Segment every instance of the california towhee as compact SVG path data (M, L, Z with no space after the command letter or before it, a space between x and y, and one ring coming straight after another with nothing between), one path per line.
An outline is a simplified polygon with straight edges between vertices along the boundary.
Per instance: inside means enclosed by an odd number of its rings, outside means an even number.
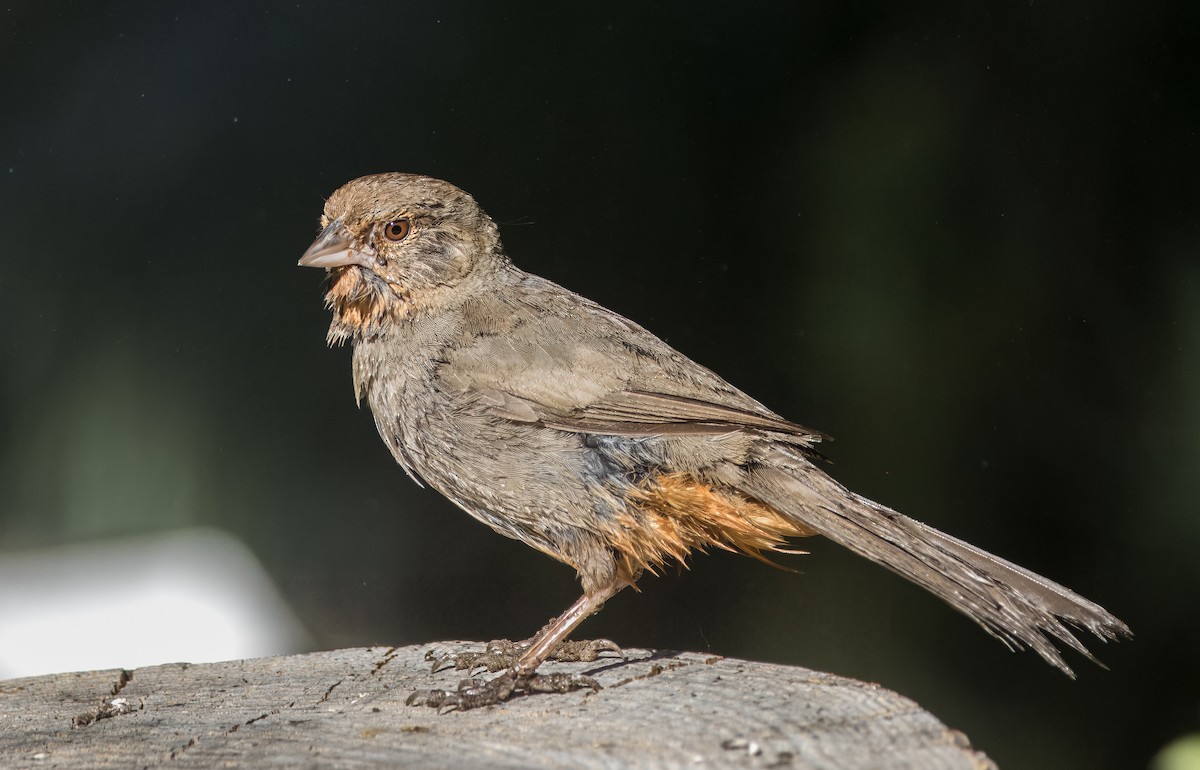
M1126 625L1101 607L1056 583L847 490L814 464L821 434L788 421L625 318L509 262L495 225L470 195L446 182L423 176L389 172L360 178L335 191L324 206L320 234L298 264L327 269L327 304L333 313L328 342L352 342L355 398L367 397L381 436L408 475L429 484L483 523L577 569L583 597L519 649L509 670L486 684L469 679L455 692L414 693L419 702L465 708L497 702L518 691L566 690L593 682L534 674L536 670L577 625L639 576L701 549L717 547L764 559L764 553L784 550L788 538L821 534L919 584L1012 647L1028 646L1066 674L1073 675L1052 639L1092 658L1070 627L1084 628L1104 640L1131 635Z

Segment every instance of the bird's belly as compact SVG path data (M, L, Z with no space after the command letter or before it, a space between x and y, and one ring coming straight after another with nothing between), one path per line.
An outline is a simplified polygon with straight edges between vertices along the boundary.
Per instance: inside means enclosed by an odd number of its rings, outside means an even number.
M559 558L584 531L594 531L597 520L616 516L619 496L604 492L607 482L588 470L597 465L579 435L501 420L492 417L433 410L378 426L382 436L399 462L465 511L503 535L517 539Z

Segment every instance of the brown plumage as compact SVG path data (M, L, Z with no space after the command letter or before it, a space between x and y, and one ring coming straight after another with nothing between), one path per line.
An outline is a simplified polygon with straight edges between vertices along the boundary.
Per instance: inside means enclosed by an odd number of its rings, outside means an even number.
M1122 621L1067 588L850 492L817 467L814 447L824 436L779 416L626 318L512 265L501 246L496 227L468 194L441 180L406 174L380 174L355 180L334 193L325 206L320 235L299 264L328 269L329 342L352 341L355 393L369 402L381 436L403 468L500 533L518 539L576 568L585 595L530 642L509 672L485 686L423 696L424 702L469 707L497 701L524 687L566 689L577 683L538 678L533 671L577 625L625 586L696 549L723 548L767 560L771 552L788 550L788 538L822 534L924 587L1013 647L1029 647L1070 675L1055 640L1091 657L1071 629L1082 628L1105 640L1130 635Z
M707 483L685 474L671 473L647 478L625 496L626 509L616 517L615 525L605 538L618 557L622 574L637 575L647 570L653 573L670 562L684 563L690 551L715 547L753 557L777 567L763 552L804 553L788 546L787 538L812 536L817 533L770 507L754 500L735 490Z

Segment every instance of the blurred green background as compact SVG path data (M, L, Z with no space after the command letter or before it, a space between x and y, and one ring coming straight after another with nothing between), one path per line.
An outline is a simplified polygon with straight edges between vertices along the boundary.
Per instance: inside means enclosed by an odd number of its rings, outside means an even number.
M348 349L327 350L319 273L294 266L314 235L324 197L353 176L392 169L438 175L470 191L499 223L513 261L630 316L786 416L834 435L832 472L852 488L1071 586L1129 622L1137 639L1097 650L1110 672L1071 657L1081 679L1071 682L1030 654L1014 655L933 598L827 542L805 542L814 554L787 560L801 576L723 554L695 558L690 571L644 580L583 627L625 645L668 647L798 664L882 683L920 702L1007 768L1133 768L1200 723L1200 90L1200 15L1195 4L746 4L504 4L476 3L14 3L0 11L0 244L0 559L34 549L203 526L230 531L260 558L319 647L527 636L578 596L572 571L479 525L402 474L352 399Z

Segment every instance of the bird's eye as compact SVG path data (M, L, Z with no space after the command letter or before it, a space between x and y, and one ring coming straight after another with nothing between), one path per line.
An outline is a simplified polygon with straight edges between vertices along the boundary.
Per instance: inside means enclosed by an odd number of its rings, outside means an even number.
M385 225L383 231L386 239L393 242L397 242L402 240L408 236L411 230L411 220L404 218L391 221Z

